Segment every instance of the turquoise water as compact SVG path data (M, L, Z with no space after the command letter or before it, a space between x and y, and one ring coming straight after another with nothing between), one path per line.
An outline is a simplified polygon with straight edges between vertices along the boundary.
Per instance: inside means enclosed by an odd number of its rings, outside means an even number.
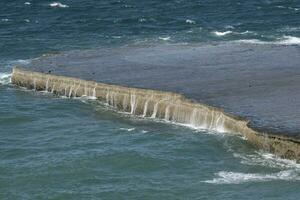
M65 0L56 5L51 1L16 1L0 2L0 199L284 199L298 199L300 194L300 166L293 161L284 160L267 153L258 151L240 137L203 130L195 130L175 124L140 118L117 112L108 107L86 99L68 99L18 88L9 84L9 75L14 65L27 63L43 54L85 49L117 48L121 46L138 46L169 43L205 44L231 42L253 43L259 45L269 44L284 45L300 45L300 1L222 1L218 0L188 1L127 1Z
M8 86L1 86L0 107L1 144L0 167L0 199L177 199L283 199L295 199L299 196L300 166L292 161L283 160L269 154L257 151L241 138L229 135L186 128L178 125L143 119L116 112L104 106L94 102L80 99L74 100L55 97L48 94L34 92Z

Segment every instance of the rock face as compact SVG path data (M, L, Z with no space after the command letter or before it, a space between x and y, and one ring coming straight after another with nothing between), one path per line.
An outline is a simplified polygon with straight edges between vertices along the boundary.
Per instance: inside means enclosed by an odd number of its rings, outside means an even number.
M81 79L63 76L42 73L16 67L13 71L12 78L13 84L35 90L51 92L55 94L71 97L89 96L95 99L108 104L118 110L145 117L156 118L192 126L196 128L201 128L244 135L248 140L258 147L266 150L285 158L300 160L300 141L294 138L284 136L260 133L248 127L248 121L226 113L220 109L195 102L190 100L179 94L147 89L141 89L108 84L99 83L94 81L88 81Z

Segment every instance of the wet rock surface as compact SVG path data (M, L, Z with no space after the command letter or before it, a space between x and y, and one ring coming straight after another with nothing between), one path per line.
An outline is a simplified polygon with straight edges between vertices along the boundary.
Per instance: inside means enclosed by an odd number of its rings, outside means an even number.
M300 47L296 46L226 43L228 44L190 46L184 45L136 46L125 47L116 49L103 49L66 52L62 54L46 55L34 60L23 68L35 71L73 77L105 83L123 85L133 87L153 89L180 93L199 102L222 108L226 112L249 119L252 128L261 132L283 135L300 139L300 114L299 110L300 104L300 70L299 66L300 60Z

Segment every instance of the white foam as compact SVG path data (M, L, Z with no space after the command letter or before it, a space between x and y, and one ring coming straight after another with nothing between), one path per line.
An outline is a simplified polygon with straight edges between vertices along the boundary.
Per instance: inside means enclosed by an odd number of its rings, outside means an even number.
M13 74L9 73L0 73L0 84L2 85L6 85L10 83L11 83L11 75Z
M288 9L296 11L300 10L298 9L300 8L288 7L280 6L276 6L277 8L284 9Z
M136 129L134 128L120 128L120 130L125 130L129 132L134 131Z
M170 37L159 37L160 40L166 41L170 40Z
M26 60L22 59L17 60L15 62L19 64L29 64L31 61L31 59L24 59Z
M3 22L8 22L9 20L10 19L4 18L0 20Z
M95 100L98 98L94 96L81 95L83 96L79 97L74 97L75 99L86 100Z
M232 33L232 31L227 31L223 32L215 31L214 34L218 36L224 36Z
M28 19L24 19L25 22L29 23L31 21Z
M31 5L31 3L30 2L26 2L23 4L27 5Z
M298 37L288 36L284 36L279 42L278 40L278 44L289 45L299 45L300 43L300 38Z
M282 45L300 45L300 39L299 37L289 36L282 36L284 37L280 38L276 41L269 42L265 41L263 41L255 39L242 40L238 40L237 42L253 44L265 44Z
M64 8L68 8L69 6L65 4L63 4L59 2L53 2L48 5L51 7L55 7Z
M245 173L226 171L221 171L215 174L219 177L208 180L207 180L203 182L214 184L239 184L249 182L263 182L277 180L292 181L290 180L296 181L300 181L300 173L294 170L283 170L285 171L280 171L276 173L265 174L255 173Z
M233 154L234 157L239 158L241 159L241 163L246 165L257 166L261 166L273 168L278 169L285 169L283 170L290 169L299 170L300 172L300 164L296 164L298 163L295 161L281 158L275 155L270 153L260 152L256 152L255 154L245 155L240 154L236 153Z
M195 24L197 23L193 20L187 19L185 22L189 24Z

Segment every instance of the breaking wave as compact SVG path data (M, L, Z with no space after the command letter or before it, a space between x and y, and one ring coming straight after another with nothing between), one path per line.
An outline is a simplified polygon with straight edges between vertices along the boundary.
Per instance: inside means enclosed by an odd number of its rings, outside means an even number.
M237 153L233 153L234 157L241 159L241 163L245 165L257 166L261 166L278 169L298 169L300 172L300 164L293 160L284 159L270 153L258 152L256 154L246 155L239 154Z
M279 170L278 172L272 173L266 174L268 173L247 173L227 171L221 171L215 174L217 177L210 180L203 181L206 183L215 184L238 184L250 182L264 182L277 180L286 181L300 181L300 164L297 164L296 161L291 160L283 159L275 155L269 153L257 152L256 154L248 155L244 155L236 153L233 154L235 157L240 159L241 164L247 165L254 166L266 167Z
M228 31L222 32L216 31L213 33L217 36L224 36L232 33L232 31Z
M211 180L204 181L204 182L214 184L239 184L249 182L263 182L276 180L291 181L291 180L296 181L300 181L300 177L298 172L294 170L286 170L275 173L268 174L250 173L245 173L221 171L216 174L218 177Z
M170 40L170 39L169 35L168 37L159 37L160 40L166 41Z
M283 36L283 37L275 41L263 41L256 39L251 39L239 40L237 41L243 43L256 44L266 44L283 45L300 45L300 39L299 37L289 36Z
M10 83L11 83L11 78L12 74L10 73L0 73L0 85L6 85Z
M120 128L120 130L124 130L130 132L135 130L135 128Z
M197 23L193 20L187 19L185 22L189 24L194 24Z
M66 8L70 7L69 6L65 4L63 4L59 2L52 2L54 3L50 3L49 6L52 7Z

